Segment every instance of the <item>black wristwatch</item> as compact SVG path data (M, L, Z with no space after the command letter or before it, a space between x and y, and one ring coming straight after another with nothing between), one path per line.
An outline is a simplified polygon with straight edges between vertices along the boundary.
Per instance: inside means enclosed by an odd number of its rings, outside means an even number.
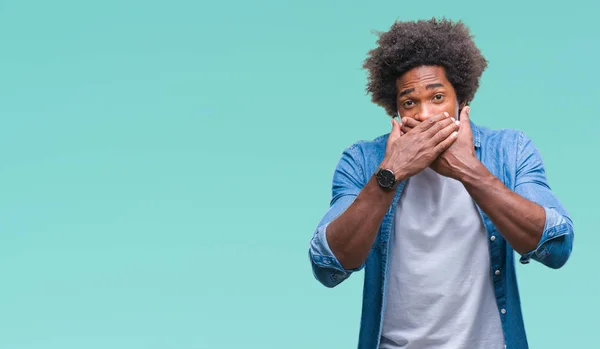
M388 190L392 189L396 189L400 182L396 180L394 172L389 169L379 168L378 168L375 175L378 183L381 188Z

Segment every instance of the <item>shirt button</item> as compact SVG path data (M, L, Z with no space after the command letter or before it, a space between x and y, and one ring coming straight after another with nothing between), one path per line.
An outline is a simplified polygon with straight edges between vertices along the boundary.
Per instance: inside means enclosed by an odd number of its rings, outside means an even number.
M495 275L500 275L500 270L496 270L495 273Z
M491 241L495 241L496 238L493 234L490 238Z
M501 313L504 314L506 314L506 309L502 308L504 309L501 309Z

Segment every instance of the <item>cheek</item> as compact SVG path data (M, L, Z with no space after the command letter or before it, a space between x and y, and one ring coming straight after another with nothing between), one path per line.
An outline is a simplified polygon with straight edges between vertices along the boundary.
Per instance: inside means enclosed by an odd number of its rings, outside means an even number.
M433 116L446 112L450 114L453 118L458 118L458 111L459 107L458 103L451 100L446 100L442 102L427 101L419 103L414 107L408 110L403 111L402 113L398 112L400 118L406 116L412 117L420 121L424 121Z
M456 101L448 100L443 103L443 105L444 111L448 112L452 117L457 118L458 118L459 112L459 105Z
M425 120L436 115L446 112L451 116L456 118L458 110L458 106L456 103L448 102L436 103L432 102L423 105L418 114L420 119Z

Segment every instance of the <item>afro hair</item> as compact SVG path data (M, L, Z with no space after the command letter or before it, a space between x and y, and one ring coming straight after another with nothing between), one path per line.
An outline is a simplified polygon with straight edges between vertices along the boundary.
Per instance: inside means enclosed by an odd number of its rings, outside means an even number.
M461 21L455 22L445 19L438 19L434 18L430 20L421 20L409 22L402 22L396 21L387 32L377 32L378 38L376 48L368 52L368 56L363 65L368 72L367 93L371 94L374 103L384 108L391 117L397 113L397 101L396 80L411 69L420 66L442 66L445 70L447 79L455 89L458 102L465 105L472 101L479 86L480 77L487 66L487 61L475 44L469 30Z

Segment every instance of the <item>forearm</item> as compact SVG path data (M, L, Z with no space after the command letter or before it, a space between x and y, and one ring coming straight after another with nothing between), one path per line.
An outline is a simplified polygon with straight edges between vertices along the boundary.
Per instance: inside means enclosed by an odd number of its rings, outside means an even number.
M535 249L540 241L545 225L545 211L543 207L518 195L506 187L502 182L486 169L482 162L477 162L462 171L459 178L473 199L494 224L505 239L516 252L523 254Z
M384 191L379 186L374 175L367 183L353 202L344 213L331 222L327 228L326 237L331 250L342 266L346 269L352 269L357 268L364 263L369 253L377 235L380 225L394 197L395 190Z

